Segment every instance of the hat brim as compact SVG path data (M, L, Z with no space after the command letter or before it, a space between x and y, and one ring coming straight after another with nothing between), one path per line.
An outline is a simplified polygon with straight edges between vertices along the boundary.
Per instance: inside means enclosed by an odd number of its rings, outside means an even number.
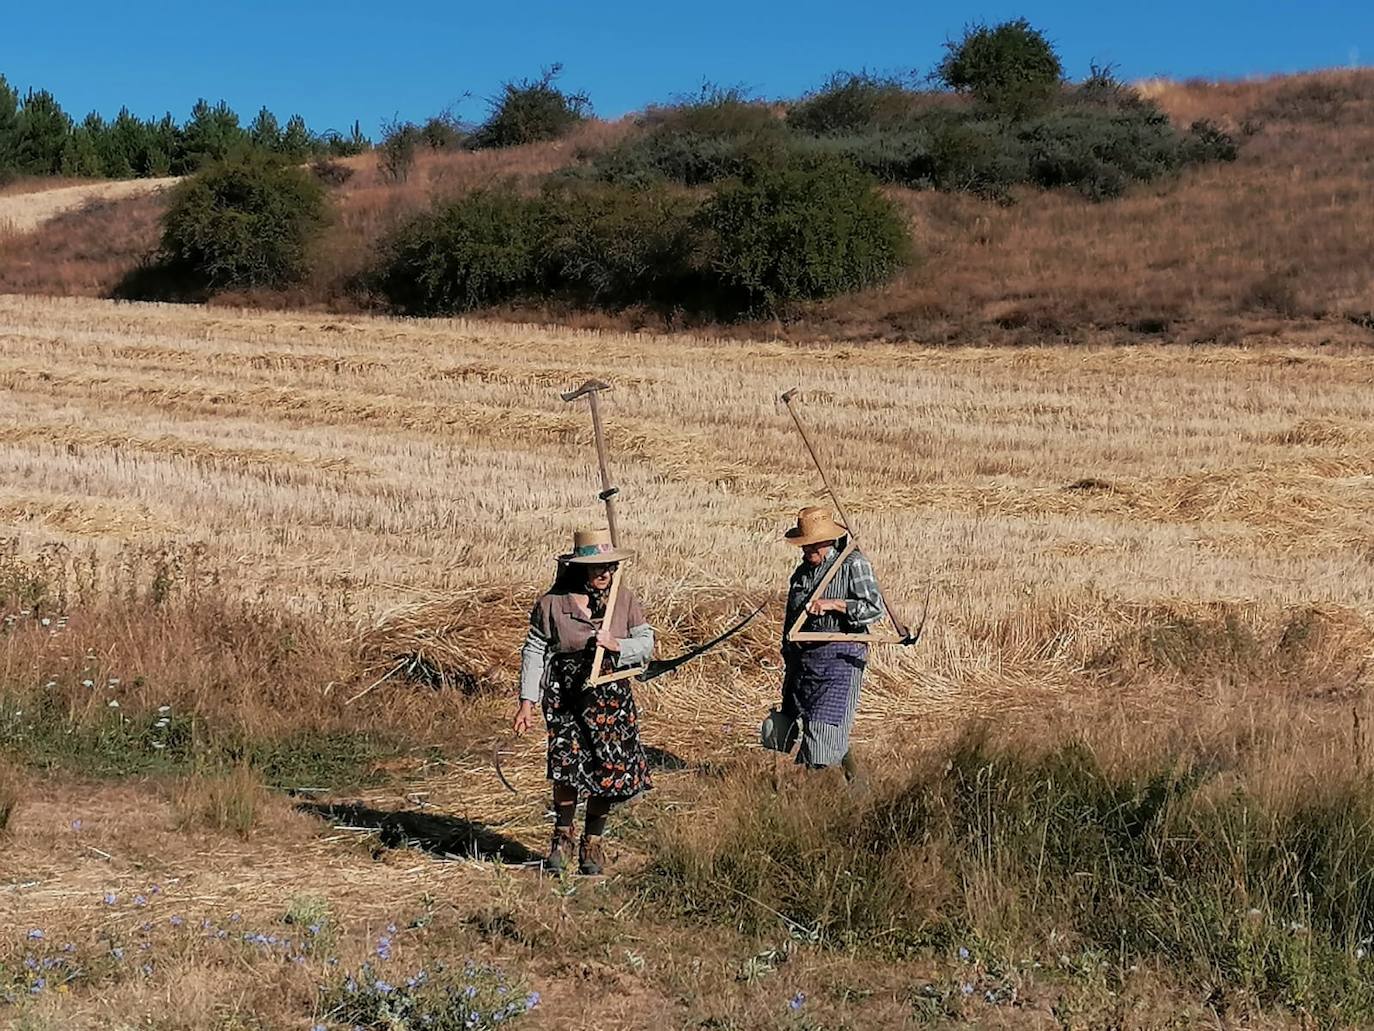
M828 541L835 541L847 535L847 529L839 523L833 521L826 526L819 527L811 532L804 534L799 527L794 527L785 532L784 537L792 544L803 547Z
M635 552L628 549L613 549L592 555L580 556L570 553L558 556L558 560L561 564L570 565L600 565L611 564L629 560L634 558Z

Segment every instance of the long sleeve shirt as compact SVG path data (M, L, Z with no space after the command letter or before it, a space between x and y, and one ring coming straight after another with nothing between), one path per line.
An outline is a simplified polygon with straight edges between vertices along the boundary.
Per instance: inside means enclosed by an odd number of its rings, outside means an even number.
M585 617L571 601L571 595L551 592L541 598L532 611L529 630L521 653L520 700L538 704L542 698L544 680L550 657L557 652L576 652L587 647L597 631L599 622ZM626 589L621 592L609 629L616 634L620 650L613 658L617 669L632 668L646 663L653 653L654 634L634 593Z
M804 632L842 633L861 633L869 626L881 618L885 611L871 562L856 549L848 556L822 595L826 599L845 601L844 613L825 613L807 618L801 627ZM800 563L789 581L787 610L784 625L784 638L809 601L817 583L826 575L838 557L844 542L838 542L825 561L814 567L804 561Z

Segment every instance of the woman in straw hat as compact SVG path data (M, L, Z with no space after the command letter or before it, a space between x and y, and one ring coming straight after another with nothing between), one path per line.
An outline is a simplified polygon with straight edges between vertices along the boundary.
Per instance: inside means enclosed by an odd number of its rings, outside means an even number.
M801 509L796 524L784 534L788 541L802 549L802 560L790 578L783 640L784 678L780 720L764 727L765 742L782 751L790 751L793 735L800 723L800 743L796 761L814 769L840 764L851 780L857 771L848 741L857 709L867 657L867 644L858 641L792 642L786 636L804 610L807 617L800 630L810 633L861 634L884 614L884 607L871 563L856 549L849 553L819 598L811 598L819 582L827 575L846 545L847 530L822 506Z
M600 674L644 665L652 653L654 638L637 597L622 583L618 588L614 611L607 617L606 608L618 564L633 554L614 547L605 531L577 531L572 552L559 557L559 572L553 587L535 603L522 656L519 705L513 731L523 735L533 723L535 707L541 702L548 733L548 778L553 784L555 826L547 865L557 873L571 865L575 850L582 874L599 874L605 864L602 836L611 806L652 787L647 762L638 734L638 715L628 677L597 685L590 685L595 648L600 645L606 653ZM587 797L584 833L579 849L574 824L580 795Z

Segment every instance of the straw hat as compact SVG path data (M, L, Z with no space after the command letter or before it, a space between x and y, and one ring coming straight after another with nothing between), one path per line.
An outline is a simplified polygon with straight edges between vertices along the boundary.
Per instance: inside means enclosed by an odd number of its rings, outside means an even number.
M847 535L848 531L843 525L835 521L830 510L820 506L805 507L799 512L796 526L785 532L785 538L796 546L806 546L822 542L836 540Z
M627 560L633 557L634 552L626 549L618 549L613 546L609 532L604 530L577 530L574 535L573 551L559 556L559 562L566 564L579 564L596 565L614 563Z

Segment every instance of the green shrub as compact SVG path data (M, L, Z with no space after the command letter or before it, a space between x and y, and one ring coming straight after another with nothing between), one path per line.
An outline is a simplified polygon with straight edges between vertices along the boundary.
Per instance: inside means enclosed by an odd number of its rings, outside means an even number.
M1233 137L1209 120L1199 120L1191 124L1189 132L1182 145L1182 156L1185 163L1204 163L1214 161L1228 162L1235 161L1239 155L1239 146Z
M788 302L821 298L868 287L891 276L908 258L909 240L905 223L891 203L874 189L872 181L844 160L815 157L779 167L769 166L753 169L742 180L724 186L702 211L707 265L726 298L748 311L774 310Z
M540 261L550 288L584 303L618 306L646 303L686 305L699 288L693 262L694 243L692 219L698 203L684 194L672 192L660 185L638 188L593 183L551 186L542 197L539 242Z
M689 186L706 185L742 175L755 165L785 161L790 144L786 123L765 106L749 100L741 91L707 87L694 99L673 106L651 109L646 116L647 131L596 157L591 174L606 181L629 185L640 185L660 179Z
M422 137L420 128L412 123L393 120L383 125L381 142L378 148L378 164L380 175L385 181L396 183L405 181L413 168Z
M947 54L936 71L939 77L950 89L970 93L997 112L1013 119L1023 118L1047 106L1058 93L1063 75L1061 62L1048 40L1024 18L990 27L980 24L969 27L959 41L946 43Z
M412 218L382 241L374 277L375 287L398 311L419 315L451 314L507 301L535 288L538 269L539 204L504 187L475 192Z
M561 65L555 65L543 73L539 79L505 83L500 95L491 99L489 118L468 138L468 145L474 149L515 146L559 138L590 115L591 110L590 99L584 93L569 93L558 88L554 83L561 72Z
M899 80L862 73L836 73L817 90L810 93L790 107L787 114L787 125L800 132L817 136L863 134L873 129L899 126L912 114L919 96Z
M177 186L163 220L162 251L168 263L191 274L211 288L282 285L305 276L309 246L327 221L323 189L307 172L258 156L247 157L214 165Z

